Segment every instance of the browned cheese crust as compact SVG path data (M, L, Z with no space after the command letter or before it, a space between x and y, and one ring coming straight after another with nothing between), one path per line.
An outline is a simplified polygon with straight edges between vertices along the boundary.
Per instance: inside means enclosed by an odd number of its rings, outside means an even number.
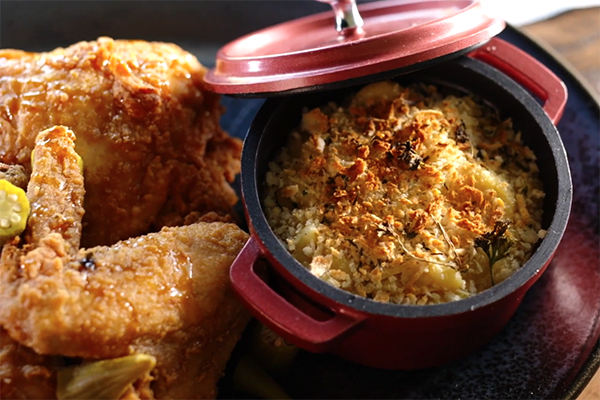
M544 195L533 152L523 144L510 119L500 120L495 112L466 95L442 94L434 86L418 85L403 87L393 82L380 82L365 87L343 105L331 104L304 113L301 125L290 136L287 146L270 166L266 179L268 190L264 203L269 221L275 232L294 256L317 276L337 287L378 301L406 304L429 304L457 300L479 292L505 279L523 264L544 232L541 228L541 206Z

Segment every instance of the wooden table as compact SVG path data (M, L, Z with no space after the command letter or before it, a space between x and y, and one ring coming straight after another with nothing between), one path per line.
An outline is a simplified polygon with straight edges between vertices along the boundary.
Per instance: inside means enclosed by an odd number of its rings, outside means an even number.
M564 63L572 66L576 74L580 75L589 85L593 92L600 98L600 7L591 8L573 11L563 14L554 18L522 27L522 30L534 38L547 45L562 58ZM598 371L578 398L578 400L600 400L600 371Z

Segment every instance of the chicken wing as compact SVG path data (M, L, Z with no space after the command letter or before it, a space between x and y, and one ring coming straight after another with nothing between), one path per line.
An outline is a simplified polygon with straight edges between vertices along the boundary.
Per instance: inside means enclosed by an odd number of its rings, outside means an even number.
M241 141L228 136L218 125L222 110L218 96L206 90L202 81L205 70L194 56L171 44L136 41L115 41L109 38L101 38L96 41L80 43L46 53L31 53L15 50L0 50L0 162L29 166L36 135L41 131L55 125L69 126L76 135L76 150L83 159L86 187L84 228L82 239L83 246L110 245L121 240L158 230L165 225L180 225L188 213L214 211L222 215L229 214L238 198L230 185L240 168Z
M216 396L216 384L249 316L233 295L228 275L229 267L249 236L235 225L221 222L198 222L187 226L165 227L159 232L122 241L108 247L79 248L84 195L83 179L74 148L73 133L64 127L54 127L40 133L35 142L32 170L27 192L32 209L24 244L17 238L4 246L0 261L0 323L13 339L41 354L96 359L114 358L132 353L149 353L157 358L153 389L159 398L212 398Z

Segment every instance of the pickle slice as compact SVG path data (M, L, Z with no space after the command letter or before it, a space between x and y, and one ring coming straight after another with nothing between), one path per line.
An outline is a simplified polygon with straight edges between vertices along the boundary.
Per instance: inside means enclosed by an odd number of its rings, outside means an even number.
M57 389L57 400L86 399L119 399L125 392L130 384L152 370L156 364L155 357L145 354L136 354L128 356L92 362L64 369L58 372Z
M3 244L10 239L22 233L25 229L30 210L30 205L24 190L3 179L0 179L0 243Z

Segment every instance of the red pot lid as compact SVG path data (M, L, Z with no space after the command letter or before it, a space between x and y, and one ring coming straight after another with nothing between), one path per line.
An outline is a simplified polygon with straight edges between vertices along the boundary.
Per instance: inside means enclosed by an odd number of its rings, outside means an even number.
M336 13L339 33L336 29L335 18L332 12L321 13L276 25L250 34L231 42L220 49L217 55L216 66L206 74L205 81L211 90L223 94L250 96L263 96L313 90L332 84L342 85L371 77L382 78L382 74L392 72L397 75L462 54L486 42L505 27L504 21L496 17L478 0L393 0L363 4L357 8L353 0L321 0L332 4Z

